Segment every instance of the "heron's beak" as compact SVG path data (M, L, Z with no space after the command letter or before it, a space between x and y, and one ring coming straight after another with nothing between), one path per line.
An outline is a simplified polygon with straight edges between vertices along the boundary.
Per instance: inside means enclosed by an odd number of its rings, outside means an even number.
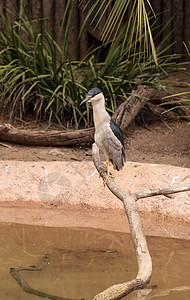
M80 104L81 105L90 100L92 98L88 96L87 97L87 98L83 100Z

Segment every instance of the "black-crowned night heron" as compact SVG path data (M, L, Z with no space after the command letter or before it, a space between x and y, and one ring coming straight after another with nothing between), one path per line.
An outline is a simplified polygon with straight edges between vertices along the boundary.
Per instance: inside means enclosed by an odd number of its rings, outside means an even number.
M126 160L125 155L124 143L123 138L123 134L120 128L113 120L109 115L105 108L105 99L102 90L98 88L94 88L88 91L86 99L81 102L81 105L86 102L91 102L93 107L93 116L95 128L95 137L94 135L95 142L98 147L104 154L106 158L107 168L107 176L110 176L109 165L110 161L113 165L113 168L119 171L122 169Z

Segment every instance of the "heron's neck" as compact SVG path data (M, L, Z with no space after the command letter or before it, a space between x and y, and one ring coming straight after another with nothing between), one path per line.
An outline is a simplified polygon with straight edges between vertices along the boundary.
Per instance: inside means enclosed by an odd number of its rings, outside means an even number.
M97 128L110 120L110 117L105 108L105 102L104 98L100 101L92 103L93 107L93 117L94 121L95 129L99 129Z

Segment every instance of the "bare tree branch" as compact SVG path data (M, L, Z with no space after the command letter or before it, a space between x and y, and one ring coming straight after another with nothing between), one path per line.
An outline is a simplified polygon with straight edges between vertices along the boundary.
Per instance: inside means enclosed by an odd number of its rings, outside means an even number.
M190 184L182 187L165 187L156 189L152 189L145 191L141 191L133 193L125 192L117 185L115 181L112 177L108 177L106 184L110 191L119 199L123 202L125 210L129 223L131 234L135 249L138 265L138 273L136 278L128 282L114 285L110 287L104 291L94 297L94 300L115 300L120 299L127 295L133 291L145 287L149 282L151 277L152 271L152 263L142 225L139 214L136 207L136 201L143 198L160 195L169 195L175 193L186 191L190 190ZM107 176L107 172L102 172L102 170L106 170L106 166L100 162L99 151L95 143L92 148L93 161L95 166L101 177L105 180Z
M152 263L145 237L143 230L141 221L135 203L137 199L135 194L127 193L125 192L116 184L114 178L108 177L106 184L110 191L123 202L129 223L132 237L136 253L138 265L138 273L136 278L126 283L118 284L115 285L102 292L94 297L94 300L116 300L122 298L133 291L137 289L143 288L150 280L152 271ZM93 156L93 160L96 168L103 178L106 178L107 173L102 171L100 159L99 154L99 150L94 143L92 149Z
M167 196L172 194L181 192L190 191L190 184L185 186L179 187L170 187L172 186L166 187L155 189L150 189L146 191L142 191L136 192L135 193L137 199L135 200L138 201L140 199L150 197L161 195Z

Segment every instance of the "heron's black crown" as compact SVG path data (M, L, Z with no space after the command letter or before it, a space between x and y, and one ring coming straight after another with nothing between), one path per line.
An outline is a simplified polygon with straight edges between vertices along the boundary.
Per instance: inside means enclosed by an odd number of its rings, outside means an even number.
M102 90L98 88L92 88L92 89L88 91L87 95L92 97L100 93L102 93Z

